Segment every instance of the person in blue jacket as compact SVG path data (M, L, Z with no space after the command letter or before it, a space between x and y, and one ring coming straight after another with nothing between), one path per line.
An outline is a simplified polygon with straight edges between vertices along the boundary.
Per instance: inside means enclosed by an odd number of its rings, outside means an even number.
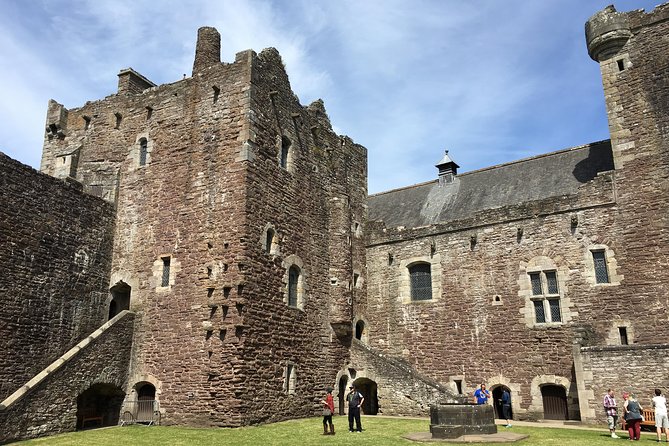
M487 404L488 399L490 398L490 394L488 390L487 391L486 386L483 382L479 389L478 389L474 392L474 396L476 400L476 403L480 405L485 404Z

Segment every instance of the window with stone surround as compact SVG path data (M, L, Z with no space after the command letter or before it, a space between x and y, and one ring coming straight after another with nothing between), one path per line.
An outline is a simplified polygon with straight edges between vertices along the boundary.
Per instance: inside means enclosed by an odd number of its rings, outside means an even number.
M284 381L284 392L290 395L295 394L297 379L296 366L292 363L288 363L285 368Z
M289 170L289 166L291 151L291 142L289 138L284 135L281 139L281 147L279 163L280 167L284 169Z
M262 246L263 251L267 254L274 255L278 255L279 248L278 243L278 237L277 233L275 229L271 224L267 224L264 229L260 242Z
M541 271L539 272L532 272L528 273L530 279L532 292L532 300L534 308L535 319L535 323L562 322L560 303L560 297L558 288L557 271Z
M175 278L181 266L179 261L174 258L171 254L167 253L160 256L153 263L152 271L153 283L157 292L163 293L164 292L170 292L175 282Z
M617 262L614 251L604 244L595 244L589 246L584 252L585 275L586 280L593 286L602 287L615 286L620 285L622 278L618 273Z
M568 269L559 267L551 258L541 256L533 259L525 265L521 264L521 275L519 279L519 295L526 298L526 303L524 311L526 323L529 327L562 324L570 321L572 317L570 310L570 301L565 294L567 286L564 279L568 276Z
M432 300L431 268L430 264L421 262L409 266L409 270L411 294L411 301Z
M284 301L288 307L295 308L300 310L304 310L305 302L306 288L305 284L306 280L303 264L300 258L294 255L292 255L285 258L282 265L287 269L284 278Z
M151 155L153 148L153 143L149 137L148 132L144 132L137 135L134 144L129 148L130 156L134 161L131 165L131 169L139 169L144 168L151 163Z
M139 165L141 166L145 166L147 161L148 143L147 139L145 138L141 138L139 142L140 147L139 148Z
M399 285L398 290L400 300L404 303L432 302L438 300L441 295L441 259L440 254L435 253L419 257L413 257L406 259L400 261L398 270L399 274Z

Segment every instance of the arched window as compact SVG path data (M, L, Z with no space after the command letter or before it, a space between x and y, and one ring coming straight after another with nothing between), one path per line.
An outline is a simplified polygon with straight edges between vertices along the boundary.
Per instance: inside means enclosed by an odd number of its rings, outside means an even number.
M139 152L139 165L141 166L145 166L147 161L148 146L148 142L146 138L141 138L139 142L140 147Z
M292 265L289 270L288 293L288 305L292 307L297 307L298 303L298 288L300 273L298 266Z
M358 320L355 327L355 338L362 341L363 340L363 336L365 333L365 324L363 320Z
M280 167L285 168L283 169L288 169L288 165L291 142L290 139L284 136L281 141Z
M411 300L413 301L432 300L432 288L431 265L428 263L418 263L410 266L409 267L410 284L411 294Z
M275 242L275 236L276 234L274 230L270 228L268 228L266 232L265 249L265 253L269 254L273 252L273 246Z

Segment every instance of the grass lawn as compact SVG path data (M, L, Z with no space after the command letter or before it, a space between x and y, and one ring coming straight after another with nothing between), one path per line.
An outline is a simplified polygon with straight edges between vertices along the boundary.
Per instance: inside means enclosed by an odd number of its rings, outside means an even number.
M414 432L429 431L429 420L363 417L363 433L348 433L347 428L347 419L343 417L335 417L335 427L337 432L335 436L322 436L322 418L314 418L294 420L266 425L234 429L220 428L200 429L164 426L132 426L97 429L59 435L45 438L15 443L19 445L78 446L156 446L160 445L181 446L213 446L232 445L236 446L257 445L267 446L274 445L294 446L299 445L386 446L401 445L436 445L441 443L418 443L403 439L402 434ZM534 445L554 445L558 446L585 445L592 446L626 442L627 435L619 432L621 439L615 440L610 438L604 426L600 431L514 426L512 431L531 435L528 439L515 443L506 444L527 446ZM644 433L641 442L655 441L655 434ZM471 445L480 445L484 443L467 443Z

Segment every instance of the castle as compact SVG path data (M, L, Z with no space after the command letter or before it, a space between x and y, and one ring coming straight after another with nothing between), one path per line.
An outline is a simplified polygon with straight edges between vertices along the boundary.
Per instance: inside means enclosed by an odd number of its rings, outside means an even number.
M354 382L364 392L366 414L426 415L429 404L472 391L483 381L492 389L495 403L504 388L511 390L514 418L602 421L601 398L607 388L634 390L642 399L655 387L669 388L667 351L669 174L667 105L669 101L669 3L651 11L618 12L610 5L585 23L588 52L601 68L611 139L463 174L447 152L437 164L437 180L367 197L366 148L333 131L321 100L304 107L296 99L276 49L238 52L233 63L220 62L220 36L214 28L199 29L192 76L160 87L131 68L119 72L118 93L71 110L50 100L40 173L0 154L1 307L0 442L47 435L83 427L136 421L199 426L237 426L316 415L324 388L333 387L343 414L345 387Z

